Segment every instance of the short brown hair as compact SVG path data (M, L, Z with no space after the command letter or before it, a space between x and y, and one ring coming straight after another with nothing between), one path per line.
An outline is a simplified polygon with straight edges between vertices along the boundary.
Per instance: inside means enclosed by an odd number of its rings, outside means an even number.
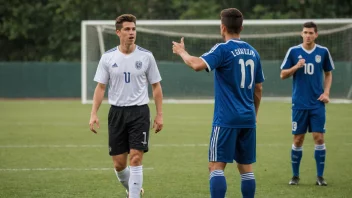
M317 25L313 22L307 22L303 24L303 28L314 28L315 34L318 30L317 29Z
M136 25L136 17L134 15L130 14L125 14L118 16L116 19L115 25L116 29L117 30L121 30L123 22L134 22Z
M222 10L220 14L221 18L221 23L225 26L226 26L228 33L234 33L238 34L241 32L241 28L243 23L243 16L241 12L238 9L234 8L228 8L223 10Z

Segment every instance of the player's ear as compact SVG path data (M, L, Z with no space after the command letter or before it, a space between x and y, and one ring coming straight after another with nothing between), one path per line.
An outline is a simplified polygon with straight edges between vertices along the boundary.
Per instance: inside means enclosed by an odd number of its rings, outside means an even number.
M225 33L223 32L227 31L226 26L222 24L221 25L221 32Z
M120 37L121 30L120 32L120 30L116 30L116 35Z

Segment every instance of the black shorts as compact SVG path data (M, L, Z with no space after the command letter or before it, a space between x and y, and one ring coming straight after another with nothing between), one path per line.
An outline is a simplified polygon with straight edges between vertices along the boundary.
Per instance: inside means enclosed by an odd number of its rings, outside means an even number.
M150 126L150 113L148 105L144 105L140 106L135 106L123 107L111 106L108 117L109 144L109 155L112 156L122 154L128 152L132 149L140 150L146 152L148 151L149 132Z

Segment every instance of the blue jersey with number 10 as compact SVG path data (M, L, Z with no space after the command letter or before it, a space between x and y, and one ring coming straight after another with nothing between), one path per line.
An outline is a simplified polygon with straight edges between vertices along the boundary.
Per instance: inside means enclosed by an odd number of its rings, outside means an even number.
M294 46L289 49L281 66L281 69L289 69L293 66L296 65L299 59L305 59L305 65L301 68L296 71L293 76L292 99L292 109L314 109L325 105L323 102L317 100L324 91L323 88L323 73L330 71L334 69L333 61L329 52L327 48L316 44L314 48L309 51L304 49L302 45Z
M258 52L250 45L242 40L232 39L224 43L217 44L208 52L202 55L201 57L207 65L209 71L214 70L215 105L214 110L213 126L227 127L232 128L254 128L256 125L256 119L254 103L254 91L256 83L261 83L264 81L264 77Z

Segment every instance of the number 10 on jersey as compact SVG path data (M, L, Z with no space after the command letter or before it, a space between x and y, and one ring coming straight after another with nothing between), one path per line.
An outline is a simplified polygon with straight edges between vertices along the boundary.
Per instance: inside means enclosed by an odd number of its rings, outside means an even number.
M306 74L313 75L314 73L314 64L310 63L306 63L305 65L304 63L304 73Z
M254 67L255 65L253 60L252 59L248 59L245 63L244 59L239 59L239 63L241 66L241 82L240 87L243 88L245 87L246 70L246 67L249 66L250 66L251 82L249 86L248 85L248 89L252 89L253 82L254 78Z

